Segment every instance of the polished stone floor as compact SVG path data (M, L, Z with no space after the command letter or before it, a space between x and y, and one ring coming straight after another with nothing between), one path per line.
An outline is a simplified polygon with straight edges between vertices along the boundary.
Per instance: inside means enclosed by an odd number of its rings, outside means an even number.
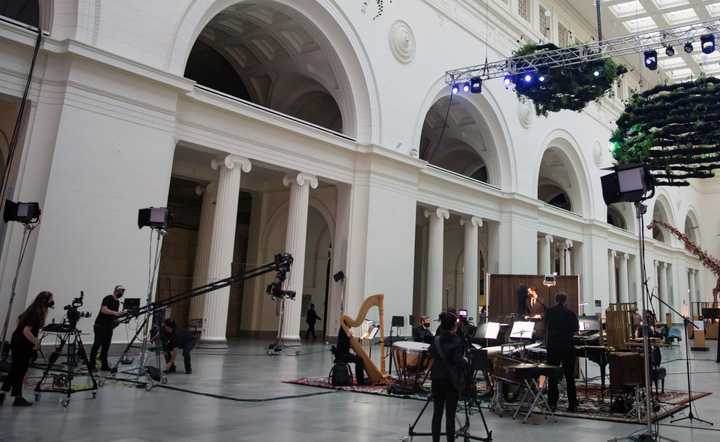
M119 382L107 382L94 400L86 394L75 395L68 408L61 407L57 394L46 394L30 409L13 408L6 402L0 409L0 441L106 441L110 442L183 441L401 441L407 434L408 427L422 407L422 402L354 393L336 392L286 384L281 381L306 376L327 375L331 358L326 346L321 344L305 345L301 355L269 357L264 352L264 343L255 341L235 341L227 355L205 354L197 350L194 355L194 374L171 374L168 386L178 387L189 391L157 388L149 392ZM639 426L560 417L556 424L537 419L536 424L521 424L507 417L501 418L486 412L495 441L541 442L550 441L603 441L635 431ZM714 362L714 342L710 342L711 352L693 353L694 388L714 394L696 403L697 413L720 428L720 365ZM683 428L662 425L660 434L682 442L719 441L720 431ZM666 363L669 374L667 388L686 388L685 360ZM665 361L682 357L682 346L664 351ZM472 422L474 432L482 434L480 419L477 415ZM421 421L419 430L429 429L429 412ZM32 398L31 390L26 388L26 398Z

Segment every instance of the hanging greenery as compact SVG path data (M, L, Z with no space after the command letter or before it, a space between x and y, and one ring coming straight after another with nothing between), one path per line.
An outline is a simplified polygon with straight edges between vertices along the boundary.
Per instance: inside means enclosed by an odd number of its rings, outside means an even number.
M548 112L556 112L564 110L582 111L589 102L598 100L608 92L618 77L627 72L627 68L616 63L609 58L585 62L572 66L556 67L537 72L521 72L508 79L515 84L515 91L519 98L533 100L536 114L540 116L547 116ZM543 53L559 49L555 44L538 45L531 42L521 47L513 55L517 57L531 55L536 55L539 62L543 59Z
M617 128L612 135L613 155L619 164L647 163L656 181L656 185L675 186L688 186L690 178L710 178L714 176L713 171L720 168L720 79L710 77L688 82L659 86L631 97L624 112L617 121Z

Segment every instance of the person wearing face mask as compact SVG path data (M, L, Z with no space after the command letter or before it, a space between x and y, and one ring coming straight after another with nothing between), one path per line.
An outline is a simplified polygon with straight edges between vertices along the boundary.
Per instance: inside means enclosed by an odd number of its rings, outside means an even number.
M122 285L116 285L112 294L104 297L94 325L94 340L90 354L90 369L94 371L96 362L97 352L100 348L101 370L106 371L111 371L107 358L108 352L112 339L115 319L121 315L119 299L123 296L125 289Z
M19 316L17 326L11 338L12 362L10 370L0 393L0 405L4 400L6 392L10 391L14 398L13 406L29 407L33 404L22 397L22 387L23 381L38 345L38 335L45 322L49 308L54 308L53 294L47 290L38 294L30 306Z

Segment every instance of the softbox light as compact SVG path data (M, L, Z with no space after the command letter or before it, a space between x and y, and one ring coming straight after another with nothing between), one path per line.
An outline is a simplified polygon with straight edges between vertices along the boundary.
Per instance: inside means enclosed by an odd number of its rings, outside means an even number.
M153 207L138 210L138 228L149 227L155 229L166 229L169 223L169 210L164 207L158 208Z

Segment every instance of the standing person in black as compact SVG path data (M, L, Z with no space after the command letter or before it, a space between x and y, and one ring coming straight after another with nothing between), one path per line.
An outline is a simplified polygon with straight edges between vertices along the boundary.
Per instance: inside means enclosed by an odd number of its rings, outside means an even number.
M431 370L432 393L433 405L432 434L433 442L440 442L442 414L445 410L446 430L446 437L448 442L455 441L455 416L460 393L453 381L463 357L463 341L457 334L459 323L458 318L453 312L445 312L440 314L440 326L430 348L433 363Z
M90 354L90 367L94 372L96 362L97 352L100 348L101 370L106 371L111 371L107 357L109 348L112 340L115 319L121 315L119 299L123 296L125 289L122 285L116 285L112 294L104 297L94 325L94 340Z
M22 397L22 388L23 380L36 350L38 333L44 324L49 308L53 308L54 302L52 292L44 291L38 294L32 304L19 316L17 326L11 338L12 361L10 370L0 393L0 404L4 403L5 393L11 390L11 396L15 397L13 406L29 406L33 404Z
M315 326L317 320L321 319L317 314L314 304L310 304L309 309L306 315L306 323L308 324L308 328L306 334L306 339L309 339L311 333L314 341L316 339L316 335Z
M188 330L180 328L173 319L167 318L163 324L163 331L161 336L166 362L165 373L176 373L176 367L175 362L178 348L183 349L183 354L185 373L192 374L191 359L190 354L195 345L195 338Z
M547 356L549 365L562 365L567 387L568 411L575 412L578 405L575 383L575 370L576 358L573 337L579 329L579 324L577 315L566 307L567 295L561 292L556 295L556 305L547 310L545 317L547 330L546 335ZM549 383L548 401L552 410L556 409L559 396L557 378L550 378Z

